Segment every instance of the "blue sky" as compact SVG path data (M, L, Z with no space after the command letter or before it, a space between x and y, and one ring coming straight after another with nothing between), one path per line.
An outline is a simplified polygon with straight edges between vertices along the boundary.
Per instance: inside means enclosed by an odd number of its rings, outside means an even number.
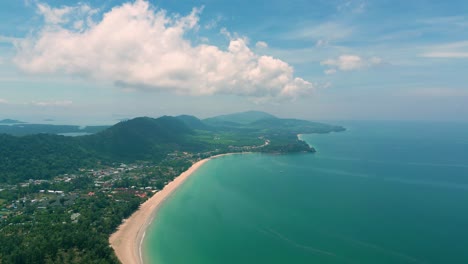
M152 1L66 1L4 0L0 5L0 118L17 118L32 121L52 118L64 123L96 123L143 115L150 116L192 114L201 117L251 109L264 110L280 116L324 120L364 119L381 120L443 120L468 121L468 1L375 1L363 0L309 1L232 1L180 1L174 0Z

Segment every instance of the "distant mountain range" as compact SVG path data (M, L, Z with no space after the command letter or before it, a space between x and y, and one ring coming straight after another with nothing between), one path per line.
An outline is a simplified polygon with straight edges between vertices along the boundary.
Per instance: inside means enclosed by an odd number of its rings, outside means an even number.
M42 124L38 124L18 123L14 123L0 123L0 134L2 133L11 135L20 136L30 135L37 134L59 134L80 133L84 133L91 134L99 132L104 130L110 126L90 126L82 127L74 125L62 125Z
M23 124L26 122L18 121L20 120L8 119L2 119L4 120L0 120L0 124Z
M167 116L156 118L140 117L118 123L110 127L88 127L78 131L85 132L91 131L95 134L85 136L71 137L55 135L64 131L74 131L79 128L75 126L31 125L28 131L41 131L40 134L18 136L8 135L0 132L0 178L0 182L8 182L13 183L27 179L45 179L84 167L92 167L96 164L122 162L151 161L160 161L173 151L187 151L193 153L221 153L243 151L243 150L280 153L295 152L314 152L305 142L298 140L297 133L323 133L345 130L341 127L295 119L282 119L266 113L250 111L201 120L193 116L183 115L175 117Z
M249 124L260 120L271 119L279 119L276 117L268 113L259 111L245 111L247 112L233 113L235 114L222 115L210 118L205 119L202 121L208 124L227 124L231 123L244 124Z

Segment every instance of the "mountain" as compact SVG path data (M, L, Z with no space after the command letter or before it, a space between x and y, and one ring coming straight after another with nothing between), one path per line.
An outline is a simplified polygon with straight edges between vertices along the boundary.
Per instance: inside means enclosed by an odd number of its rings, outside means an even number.
M18 121L20 120L8 119L2 119L4 120L0 120L0 124L23 124L26 122Z
M184 123L190 128L194 130L209 130L212 128L199 119L197 117L189 115L180 115L175 117L180 120Z
M221 124L228 125L232 125L232 123L239 124L248 124L257 121L265 119L278 119L275 116L265 112L257 111L246 111L248 112L243 112L231 114L217 116L210 118L204 119L203 121L208 124L212 124L217 125Z
M81 142L86 146L95 150L98 155L123 161L127 160L130 161L146 159L154 160L163 158L168 152L179 149L183 146L186 141L185 137L194 133L184 122L174 117L164 116L156 119L147 117L141 117L121 122L103 131L93 135L81 137Z

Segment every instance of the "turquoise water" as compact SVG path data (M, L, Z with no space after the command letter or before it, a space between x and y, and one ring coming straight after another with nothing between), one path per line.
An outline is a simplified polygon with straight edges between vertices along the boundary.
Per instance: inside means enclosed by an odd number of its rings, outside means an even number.
M373 263L468 263L468 124L435 123L350 122L342 124L348 128L347 132L319 135L304 135L303 139L318 149L316 154L272 155L251 154L227 156L208 162L201 168L163 204L155 221L148 230L144 244L144 251L149 263Z

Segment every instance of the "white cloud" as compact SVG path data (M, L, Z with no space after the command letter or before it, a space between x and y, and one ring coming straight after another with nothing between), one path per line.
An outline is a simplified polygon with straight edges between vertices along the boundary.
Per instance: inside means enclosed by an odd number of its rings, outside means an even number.
M358 14L363 13L366 9L367 5L367 1L361 0L347 0L345 1L344 1L337 6L337 10L343 12L352 12L350 13Z
M468 52L452 52L446 51L448 52L431 52L423 53L422 55L423 57L432 58L453 58L455 59L468 58Z
M0 98L0 104L8 104L9 103L6 99Z
M317 41L315 45L317 47L324 47L329 45L329 41L327 40L320 39L318 40Z
M336 73L337 70L345 71L349 71L356 70L377 65L382 64L383 60L378 57L373 57L366 59L356 55L342 55L335 59L329 59L325 60L320 63L322 65L328 66L331 68L325 71L326 74L331 74Z
M465 16L444 16L440 17L436 17L426 18L419 21L420 22L424 24L429 25L432 27L437 26L441 26L445 28L448 27L456 28L460 28L463 29L468 27L468 18Z
M233 36L226 30L222 30L229 38L229 45L226 51L208 44L194 45L184 37L187 32L197 30L200 10L195 8L188 16L169 15L163 10L156 10L145 0L138 0L133 3L127 3L117 7L104 14L101 21L91 21L84 30L79 30L59 25L45 26L33 36L16 42L17 54L14 61L22 70L33 73L67 73L94 79L112 81L120 87L128 87L145 90L168 90L178 93L198 95L229 94L271 98L276 97L294 97L311 91L315 87L309 82L294 76L294 68L287 63L269 56L260 56L251 51L245 38ZM62 11L56 17L46 12L48 21L64 21L62 13L68 14L68 24L76 23L74 13L81 12L81 8L73 7L69 13Z
M329 41L330 42L344 39L348 37L353 33L354 29L350 26L335 22L327 22L320 24L316 25L308 23L309 24L302 24L297 27L299 29L293 30L284 36L288 39L311 40L316 41L316 44L320 43L329 45Z
M40 3L38 4L37 5L37 10L39 14L41 14L44 18L46 23L57 24L63 23L67 21L65 17L68 14L72 11L72 7L55 8L51 8L49 5Z
M321 65L325 65L329 66L336 67L340 70L345 71L353 70L361 68L363 65L363 61L360 56L352 55L342 55L335 59L329 59L321 62Z
M256 47L259 48L268 48L268 44L266 42L262 41L258 41L256 44Z
M426 48L426 52L423 53L419 56L429 58L438 58L457 59L461 59L468 58L468 41L458 41L460 42L455 42L438 45L431 46Z
M328 69L324 71L325 74L330 75L334 74L338 71L335 69Z
M223 16L219 15L216 16L216 17L212 19L207 23L205 24L204 28L210 30L208 29L212 29L218 27L219 21L220 23L223 19Z
M51 106L63 106L61 107L69 106L73 104L73 102L69 100L64 100L60 101L59 100L55 101L34 101L30 103L31 105L44 107Z

